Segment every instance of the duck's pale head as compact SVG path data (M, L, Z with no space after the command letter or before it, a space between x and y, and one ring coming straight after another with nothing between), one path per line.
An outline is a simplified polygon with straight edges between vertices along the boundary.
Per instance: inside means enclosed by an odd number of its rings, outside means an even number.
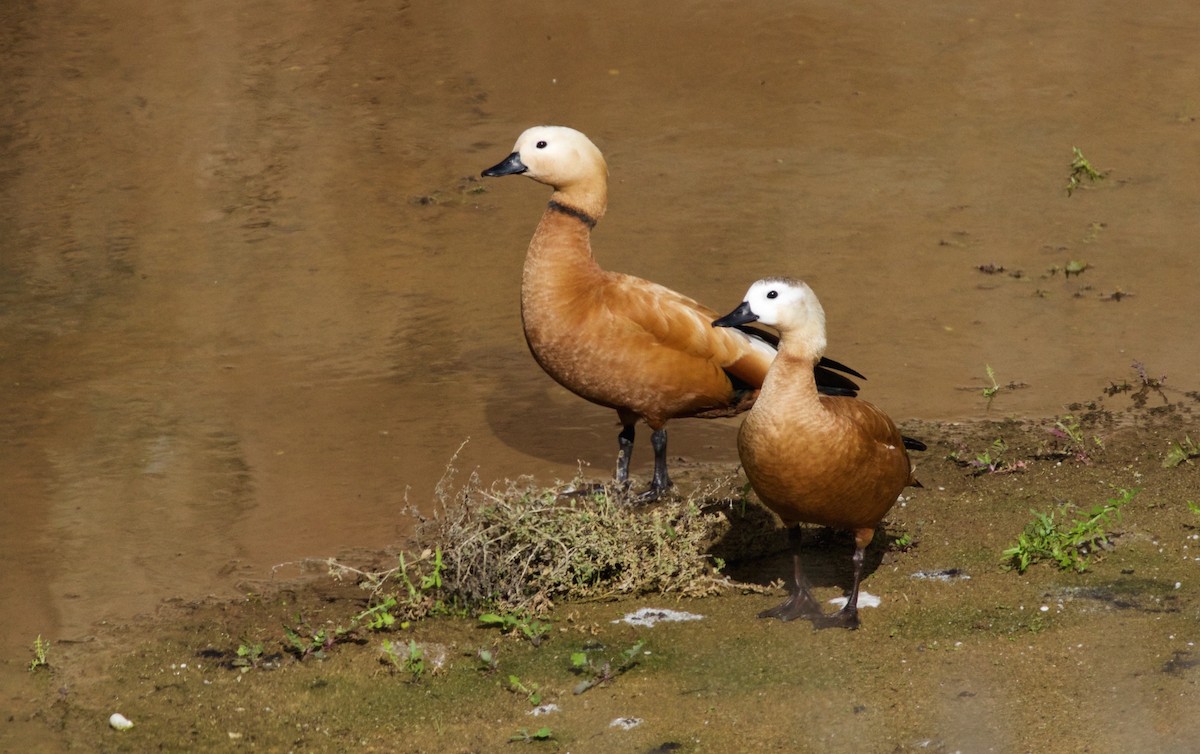
M607 178L607 166L599 149L581 132L565 126L535 126L524 131L517 140L511 154L502 162L484 171L482 175L490 177L521 174L561 191L569 191L572 187L594 185L598 180L603 187Z
M714 326L733 326L756 322L776 328L784 341L800 341L813 356L818 357L824 352L826 345L824 310L811 288L802 281L786 278L767 278L754 283L747 292L744 301L731 313L713 322Z

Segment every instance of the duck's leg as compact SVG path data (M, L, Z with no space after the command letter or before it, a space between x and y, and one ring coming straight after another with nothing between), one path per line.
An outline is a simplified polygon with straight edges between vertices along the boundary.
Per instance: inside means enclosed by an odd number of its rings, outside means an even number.
M635 424L624 424L619 436L619 448L615 477L615 481L620 487L628 483L629 468L635 437Z
M655 460L653 476L648 490L632 498L631 503L636 504L647 504L655 501L673 484L669 478L667 467L667 432L665 428L655 429L652 435L652 444L655 456Z
M838 628L857 629L860 625L857 610L857 602L864 563L866 546L870 543L873 536L873 530L858 530L856 534L856 547L853 557L853 564L854 568L852 589L845 606L834 614L814 619L814 627L820 629L833 627Z
M670 488L673 484L669 478L667 466L667 431L664 427L654 431L652 435L652 445L655 457L654 473L652 478L651 489L656 490L660 493Z
M777 607L762 611L758 614L758 618L778 618L784 621L789 621L797 618L818 619L822 616L820 606L811 595L808 582L803 573L800 560L801 530L799 525L794 525L788 529L788 538L793 561L793 581L788 599Z
M565 496L586 496L598 494L612 494L614 490L623 491L628 487L629 468L635 437L636 416L620 414L622 429L618 437L619 448L613 486L606 483L591 483L583 484L565 491Z

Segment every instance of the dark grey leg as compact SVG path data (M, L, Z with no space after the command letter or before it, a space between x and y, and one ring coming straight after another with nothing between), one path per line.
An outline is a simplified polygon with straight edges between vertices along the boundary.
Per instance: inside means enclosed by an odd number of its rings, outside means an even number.
M619 449L615 479L617 485L623 485L628 482L629 470L635 436L635 425L631 424L624 426L619 435Z
M829 616L822 616L814 621L814 626L819 629L835 627L839 628L856 629L860 626L857 610L857 602L864 563L865 547L856 547L853 559L854 569L852 589L845 606L837 612Z
M672 486L667 469L667 433L665 428L654 431L652 435L652 444L655 456L654 472L650 486L648 490L632 498L631 502L636 505L648 504L655 501L668 489Z

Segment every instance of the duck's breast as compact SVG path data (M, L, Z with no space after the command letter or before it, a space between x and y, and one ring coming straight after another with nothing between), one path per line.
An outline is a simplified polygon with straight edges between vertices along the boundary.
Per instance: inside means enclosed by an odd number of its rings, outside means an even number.
M739 430L739 452L744 467L758 496L788 524L803 522L846 528L874 527L888 511L909 479L909 462L899 434L888 417L870 403L851 398L820 397L821 411L794 411L759 400Z

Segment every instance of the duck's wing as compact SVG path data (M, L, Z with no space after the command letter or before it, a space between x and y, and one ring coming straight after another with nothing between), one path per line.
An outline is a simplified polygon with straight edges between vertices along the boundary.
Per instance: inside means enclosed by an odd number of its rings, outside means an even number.
M631 348L637 343L658 349L665 348L688 357L709 361L725 371L732 377L756 388L760 386L777 351L765 333L728 328L715 328L710 325L719 315L713 310L664 286L631 276L611 272L601 296L602 305L610 318L629 334Z
M863 400L831 397L822 399L822 405L830 412L850 422L857 427L857 437L863 442L868 442L877 446L878 452L888 456L896 456L906 458L910 440L903 437L892 419L882 410L873 404Z

